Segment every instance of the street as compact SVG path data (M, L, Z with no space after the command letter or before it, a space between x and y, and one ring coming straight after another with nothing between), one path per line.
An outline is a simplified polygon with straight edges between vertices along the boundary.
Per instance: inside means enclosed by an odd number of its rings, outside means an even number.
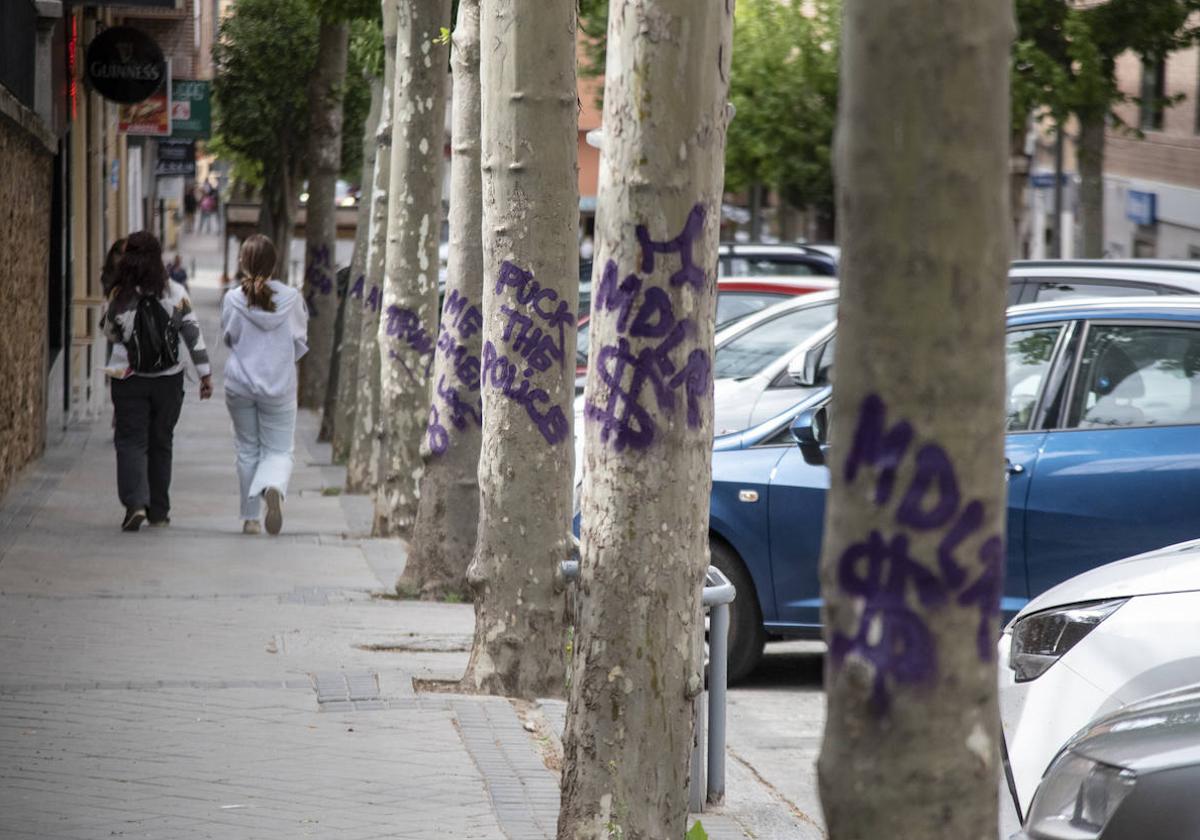
M315 443L317 417L303 412L297 433L296 469L282 537L242 536L236 510L232 448L221 390L209 402L197 402L195 382L188 382L183 417L176 431L171 525L134 534L119 532L109 415L70 428L8 494L0 511L0 764L0 838L292 838L551 838L558 809L558 778L543 759L548 740L527 732L516 706L503 699L415 692L412 679L456 680L465 669L473 621L471 605L397 601L388 596L405 560L401 542L369 539L371 500L339 494L344 469L329 465L330 447ZM795 772L815 755L823 705L817 657L790 646L772 654L752 683L731 693L727 805L701 817L711 838L822 838L811 772ZM199 274L191 286L218 373L224 357L216 333L215 243L197 238ZM549 722L563 719L561 700L521 712Z

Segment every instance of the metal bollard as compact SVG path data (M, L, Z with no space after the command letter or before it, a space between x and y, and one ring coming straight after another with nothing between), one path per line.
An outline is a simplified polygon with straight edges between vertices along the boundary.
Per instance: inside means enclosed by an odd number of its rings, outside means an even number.
M708 804L719 804L723 802L725 791L726 716L727 675L728 671L728 639L730 620L730 605L736 597L736 589L724 574L714 566L710 566L708 572L701 602L709 608L708 733L706 800Z
M693 813L701 813L704 804L719 804L723 802L725 791L726 708L728 661L728 637L730 622L730 605L736 597L736 589L726 576L714 566L709 566L702 595L702 606L710 611L709 638L708 697L702 693L696 700L696 730L691 765L690 807ZM574 559L561 562L561 571L567 581L577 581L580 573L580 561ZM707 706L707 737L700 726ZM704 798L700 793L702 776L706 776ZM707 746L707 764L702 760Z

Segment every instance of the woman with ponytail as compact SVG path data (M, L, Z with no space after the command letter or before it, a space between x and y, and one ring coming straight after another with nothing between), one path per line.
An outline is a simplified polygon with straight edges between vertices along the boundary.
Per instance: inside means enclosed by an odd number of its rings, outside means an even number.
M261 509L264 501L267 509L263 524L270 535L278 534L282 526L282 507L293 464L293 444L297 407L297 363L307 350L307 311L299 292L272 277L277 259L275 247L265 235L253 235L244 242L238 259L243 281L224 296L221 319L224 342L231 350L225 366L225 399L234 427L243 534L259 534Z

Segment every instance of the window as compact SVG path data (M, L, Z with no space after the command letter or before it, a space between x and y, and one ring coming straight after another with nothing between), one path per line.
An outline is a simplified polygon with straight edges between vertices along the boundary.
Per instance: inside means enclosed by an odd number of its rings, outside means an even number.
M745 379L758 373L836 318L836 304L829 303L797 309L756 325L717 348L713 372L714 379Z
M1006 430L1011 431L1021 431L1030 429L1039 396L1053 357L1054 350L1062 327L1056 326L1010 331L1006 340Z
M1159 131L1163 130L1164 110L1164 101L1166 94L1165 73L1166 63L1164 58L1152 57L1143 57L1140 99L1140 112L1139 127L1145 131Z
M785 299L788 295L760 292L718 292L716 312L716 328L719 330Z
M1112 428L1200 423L1200 329L1165 326L1093 325L1089 331L1081 362L1068 425L1080 428Z
M1117 297L1155 295L1157 291L1156 287L1137 284L1105 283L1087 281L1066 280L1053 282L1043 282L1038 288L1036 300L1040 302L1057 300L1074 297Z

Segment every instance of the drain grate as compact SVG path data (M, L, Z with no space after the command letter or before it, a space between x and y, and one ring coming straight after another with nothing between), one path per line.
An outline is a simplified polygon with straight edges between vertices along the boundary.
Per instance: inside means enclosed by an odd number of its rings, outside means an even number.
M388 704L381 698L378 673L370 672L346 672L340 671L316 673L312 675L313 685L317 695L318 706L320 711L376 710L388 709Z

